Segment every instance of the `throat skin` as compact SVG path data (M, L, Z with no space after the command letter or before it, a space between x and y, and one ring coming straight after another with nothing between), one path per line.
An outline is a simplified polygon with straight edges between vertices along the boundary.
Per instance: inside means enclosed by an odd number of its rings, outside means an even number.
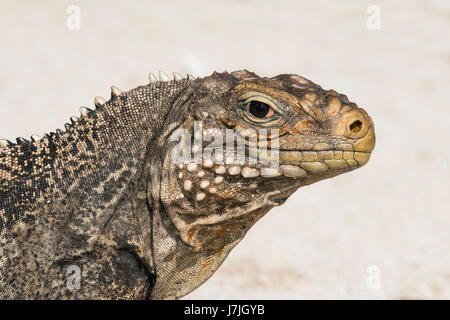
M0 200L0 298L7 299L143 299L148 298L155 280L151 241L151 213L146 194L150 163L146 160L153 151L155 138L162 129L168 112L178 98L182 97L192 80L184 79L180 81L158 82L115 95L109 101L77 119L72 118L72 123L65 132L57 131L38 141L19 143L0 150L1 167ZM75 266L74 277L80 276L80 288L70 288L67 283L69 266Z
M275 205L267 203L260 204L255 201L248 205L254 207L241 216L218 224L199 224L195 231L189 232L189 241L194 237L201 244L197 247L183 241L180 232L170 219L167 211L163 209L154 210L152 225L155 269L157 277L150 298L155 299L178 299L188 294L200 286L212 276L224 261L233 248L242 240L249 229Z

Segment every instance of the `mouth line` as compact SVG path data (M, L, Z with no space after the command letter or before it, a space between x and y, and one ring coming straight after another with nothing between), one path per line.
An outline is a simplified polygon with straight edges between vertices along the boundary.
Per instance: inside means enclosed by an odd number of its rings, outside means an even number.
M261 162L253 164L241 164L226 162L222 171L231 173L231 175L241 173L245 178L249 177L274 178L280 177L299 178L308 178L315 175L336 173L349 171L363 166L370 159L370 153L365 152L341 151L297 151L281 152L278 154L272 155L259 154L259 159Z
M241 161L237 161L236 154L216 156L198 161L184 161L184 164L178 164L178 169L182 171L185 165L188 172L195 172L198 166L212 170L215 175L219 175L230 176L230 178L241 176L244 178L273 178L284 177L302 179L308 179L318 176L326 177L325 176L338 174L356 169L366 164L370 158L371 152L359 151L329 150L314 151L286 150L279 150L279 152L257 152L245 155L245 160Z
M357 150L355 151L352 149L328 149L322 150L304 149L280 149L282 148L278 149L281 152L327 152L334 151L351 152L370 153L368 154L372 153L368 151L361 151Z
M329 150L315 151L283 150L280 150L278 157L280 165L281 166L285 165L299 167L306 171L306 173L318 173L328 171L333 171L351 168L352 169L360 167L367 163L371 154L370 152L358 151Z

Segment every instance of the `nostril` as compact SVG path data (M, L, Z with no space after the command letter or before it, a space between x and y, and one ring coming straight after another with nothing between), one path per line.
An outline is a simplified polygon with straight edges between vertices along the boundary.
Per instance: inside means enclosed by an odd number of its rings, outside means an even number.
M366 135L369 130L372 126L370 119L365 118L364 114L363 114L358 110L351 110L337 116L333 124L334 126L332 130L334 134L338 136L342 136L353 139L359 139Z
M363 124L360 120L355 120L350 124L349 128L352 133L359 133L361 131Z

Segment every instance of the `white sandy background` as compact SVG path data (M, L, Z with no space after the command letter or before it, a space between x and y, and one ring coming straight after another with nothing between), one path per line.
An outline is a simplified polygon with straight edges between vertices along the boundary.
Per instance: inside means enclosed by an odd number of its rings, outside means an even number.
M9 139L52 131L63 126L81 105L92 106L95 95L109 97L109 85L130 89L147 82L147 73L163 70L204 76L213 72L245 68L264 76L296 72L324 86L346 94L372 116L376 128L377 144L370 162L362 169L300 189L281 207L273 209L251 230L212 278L185 298L192 299L226 298L239 299L349 298L360 299L450 298L450 207L449 203L450 79L450 1L113 1L2 1L0 8L0 137ZM69 5L80 7L81 29L70 30L66 25ZM371 4L380 9L381 29L371 29L366 26Z

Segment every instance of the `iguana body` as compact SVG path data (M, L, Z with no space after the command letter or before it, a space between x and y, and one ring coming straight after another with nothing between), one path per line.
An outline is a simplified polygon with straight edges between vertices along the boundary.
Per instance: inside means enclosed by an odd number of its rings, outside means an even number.
M107 102L97 99L95 110L82 109L82 116L67 124L65 130L28 141L19 138L16 144L0 140L0 299L161 299L180 298L195 289L211 276L252 225L273 207L282 203L299 187L352 170L367 163L375 142L373 125L369 116L345 97L296 75L282 75L272 78L261 78L247 70L196 79L176 77L169 81L163 73L159 82L151 75L151 83L123 93L113 86L111 99ZM210 132L226 134L230 130L243 138L255 128L258 138L264 135L265 143L258 141L258 145L279 144L279 168L269 168L264 161L239 163L229 161L228 155L196 158L181 163L174 158L174 149L177 145L190 150L191 140L178 142L172 139L174 132L181 128L192 134L192 144L203 147L210 143L195 134L194 127L199 124L201 135ZM80 287L70 285L74 266L80 270ZM245 139L248 159L252 158L250 139ZM272 136L271 129L277 129L278 137Z

